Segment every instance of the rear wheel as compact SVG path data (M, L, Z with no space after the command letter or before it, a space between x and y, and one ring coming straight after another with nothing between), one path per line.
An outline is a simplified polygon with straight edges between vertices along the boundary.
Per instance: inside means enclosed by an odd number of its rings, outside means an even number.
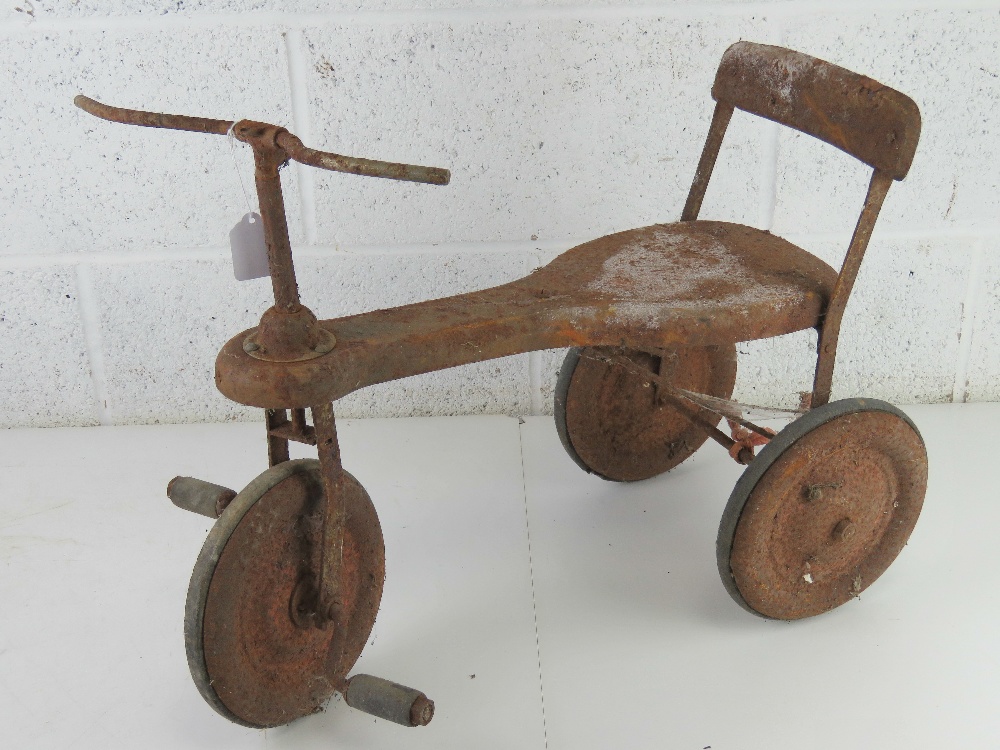
M572 459L585 470L612 481L636 481L650 478L672 469L694 453L707 440L707 435L682 411L660 396L647 373L663 376L675 387L728 399L732 394L736 373L736 348L732 344L723 346L677 347L654 353L639 350L590 347L570 349L561 370L555 393L555 422L561 441ZM715 424L720 417L704 414Z
M723 515L717 542L718 571L727 590L740 606L763 617L787 620L803 618L826 612L859 595L889 567L906 543L921 511L927 480L927 458L923 440L913 423L899 410L887 403L872 399L846 399L818 407L785 428L754 459L736 485Z

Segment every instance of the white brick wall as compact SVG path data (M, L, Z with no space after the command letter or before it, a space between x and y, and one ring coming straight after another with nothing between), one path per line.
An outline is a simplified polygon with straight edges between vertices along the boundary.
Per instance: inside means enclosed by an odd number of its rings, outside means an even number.
M0 422L3 426L209 421L260 417L218 395L212 380L215 353L233 333L255 324L270 295L268 281L234 282L227 261L227 234L246 207L226 139L104 124L71 106L76 92L124 106L224 118L248 117L285 124L311 145L361 156L449 167L454 177L447 189L293 169L285 170L285 192L303 299L323 318L509 282L583 239L678 217L712 114L710 87L721 52L738 38L783 44L868 74L911 95L921 107L924 131L911 174L891 190L846 317L835 381L835 396L866 395L904 402L1000 399L1000 0L866 3L773 2L560 0L7 0L0 10L0 164ZM736 113L702 215L770 228L833 263L841 259L867 185L867 169L825 144ZM337 406L344 416L548 412L562 352L537 352L388 384L353 394ZM738 396L757 403L792 403L810 385L815 335L808 332L742 345ZM252 176L249 149L237 147L245 178Z

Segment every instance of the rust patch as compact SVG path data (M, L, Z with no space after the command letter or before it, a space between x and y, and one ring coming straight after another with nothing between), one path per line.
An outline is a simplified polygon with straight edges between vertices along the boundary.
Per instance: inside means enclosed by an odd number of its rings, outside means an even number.
M306 616L315 593L311 580L322 532L322 487L317 466L312 472L294 474L270 490L238 519L228 519L237 524L215 565L204 609L203 642L205 668L211 687L228 710L242 722L257 727L278 726L321 709L358 658L374 623L384 580L384 550L378 518L364 489L346 472L343 487L347 512L339 589L342 605L341 619L321 629L310 624Z
M767 232L724 222L700 221L650 226L604 237L571 249L524 279L492 289L321 322L337 337L337 347L324 356L302 362L274 363L253 359L242 347L249 332L238 335L222 349L216 363L216 384L224 395L243 404L272 408L311 405L338 398L370 384L532 350L579 345L627 347L649 351L678 345L711 346L778 335L818 325L836 282L836 271L804 250Z
M823 613L857 596L886 570L906 543L920 513L926 487L927 469L926 453L920 435L900 416L882 411L866 411L842 415L810 431L784 451L757 482L740 516L733 541L729 565L740 594L753 610L770 618L797 619Z
M725 51L711 92L716 100L796 129L828 143L898 180L906 176L916 150L921 128L919 109L910 97L871 79L812 56L779 47L748 42L738 42Z
M751 459L754 455L754 449L767 444L776 433L772 428L760 428L744 420L738 420L731 418L726 418L732 436L733 444L729 448L729 454L736 461L744 463L741 459L748 455Z
M557 427L571 456L589 471L614 481L637 481L661 474L679 464L695 452L709 438L704 428L693 422L688 412L662 397L661 389L644 372L661 377L672 385L727 398L731 395L736 376L736 353L734 345L715 347L692 347L671 349L655 354L631 350L605 350L589 348L569 353L557 390ZM713 427L719 420L718 416L705 413L705 418Z

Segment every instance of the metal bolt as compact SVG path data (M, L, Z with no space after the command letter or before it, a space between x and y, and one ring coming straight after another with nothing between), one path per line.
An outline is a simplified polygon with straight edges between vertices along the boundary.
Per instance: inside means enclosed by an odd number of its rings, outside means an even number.
M842 485L839 483L829 483L825 484L816 484L807 486L805 495L807 501L817 501L822 499L823 495L822 490L826 488L835 489L839 488Z
M254 352L260 349L260 346L255 342L248 338L243 343L243 348L246 353Z
M326 618L328 622L335 624L344 620L344 604L340 599L336 599L328 608Z
M837 523L833 530L832 535L837 541L847 541L853 537L857 531L856 525L848 519L845 518Z
M219 496L216 502L216 516L219 517L232 501L236 497L236 493L230 490L231 494L227 493Z
M314 619L313 604L315 593L312 586L312 582L306 578L302 578L296 585L292 592L289 604L289 612L292 622L298 627L304 629L313 626L318 626Z
M413 703L410 710L410 722L412 726L426 726L433 718L435 706L433 701L421 694Z

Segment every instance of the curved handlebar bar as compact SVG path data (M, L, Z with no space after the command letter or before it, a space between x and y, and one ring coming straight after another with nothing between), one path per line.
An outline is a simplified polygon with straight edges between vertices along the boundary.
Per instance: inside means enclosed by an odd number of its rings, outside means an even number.
M450 172L446 169L379 161L341 155L321 151L304 146L299 138L282 129L276 137L277 144L292 159L304 164L328 170L359 175L439 185L447 185L450 179ZM236 123L232 121L149 112L109 106L79 94L74 100L74 104L88 113L105 120L126 124L222 135L227 135Z

